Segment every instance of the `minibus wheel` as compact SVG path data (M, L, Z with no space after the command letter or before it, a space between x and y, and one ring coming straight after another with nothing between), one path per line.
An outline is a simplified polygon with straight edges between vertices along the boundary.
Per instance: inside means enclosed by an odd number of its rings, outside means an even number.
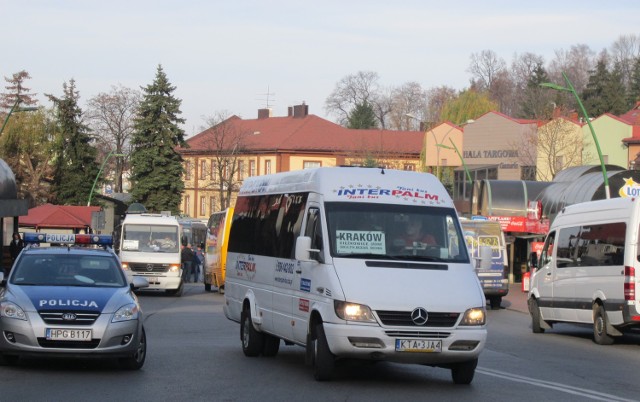
M471 383L474 377L476 365L479 360L475 359L470 361L461 363L457 363L451 367L451 371L452 375L452 379L455 384L459 384L466 385Z
M607 321L606 312L601 304L595 304L594 307L594 323L593 327L594 331L594 340L596 344L603 345L610 345L614 343L614 338L607 333Z
M242 344L242 348L245 355L249 357L253 357L257 356L261 353L263 344L263 334L257 331L253 326L250 311L245 309L242 313L241 318L241 326L240 328Z
M537 300L534 298L529 299L529 308L532 319L532 333L543 333L544 329L541 325L541 315Z
M490 302L490 306L492 310L499 310L501 306L502 297L500 296L492 296L494 297L490 297L489 302Z
M263 343L262 352L263 356L268 357L272 357L276 356L279 350L280 342L280 338L274 336L269 334L263 333Z
M313 352L314 378L318 381L326 381L331 379L335 364L335 357L330 351L323 326L321 323L316 326L315 333L315 339L313 343Z

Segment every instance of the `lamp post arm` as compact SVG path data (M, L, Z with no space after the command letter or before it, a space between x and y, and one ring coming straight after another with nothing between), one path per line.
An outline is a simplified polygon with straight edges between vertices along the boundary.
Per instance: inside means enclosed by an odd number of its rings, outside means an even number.
M451 145L452 143L453 148L459 157L463 165L463 167L470 185L474 184L470 174L463 157L456 146L452 139L450 139Z
M599 158L601 166L602 171L605 190L605 195L608 200L610 197L609 182L603 157L599 143L593 127L591 123L588 115L585 108L580 99L572 84L564 72L562 72L564 79L567 84L570 91L574 96L587 123L594 141Z
M9 111L4 121L1 130L0 128L0 133L1 135L11 115L16 108L20 102L20 98L18 96L16 100L16 101Z
M96 176L91 189L88 200L87 205L88 206L90 206L91 201L92 197L94 191L98 180L106 164L110 158L110 157L115 156L125 156L122 154L115 154L114 151L110 151L107 155L107 156L101 165L101 166Z

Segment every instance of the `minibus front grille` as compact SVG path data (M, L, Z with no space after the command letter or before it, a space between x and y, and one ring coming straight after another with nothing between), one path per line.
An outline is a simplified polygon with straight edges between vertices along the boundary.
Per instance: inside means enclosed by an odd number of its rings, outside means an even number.
M417 324L412 320L411 311L385 311L377 310L376 312L381 322L386 326L397 326L420 327L451 327L455 326L460 314L456 313L429 312L427 321L421 325Z
M423 331L411 331L393 330L385 331L387 336L397 338L414 338L437 339L443 339L448 338L451 334L450 332L430 331L429 332Z

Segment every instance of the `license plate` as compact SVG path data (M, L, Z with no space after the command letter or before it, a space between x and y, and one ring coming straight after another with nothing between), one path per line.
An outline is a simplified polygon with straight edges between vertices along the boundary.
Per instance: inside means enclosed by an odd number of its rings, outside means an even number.
M438 353L442 351L442 340L410 339L396 339L396 351L401 352L433 353Z
M150 284L154 284L158 283L158 278L156 277L144 277Z
M50 328L46 328L46 340L67 341L91 341L92 337L92 330L88 329L72 329Z

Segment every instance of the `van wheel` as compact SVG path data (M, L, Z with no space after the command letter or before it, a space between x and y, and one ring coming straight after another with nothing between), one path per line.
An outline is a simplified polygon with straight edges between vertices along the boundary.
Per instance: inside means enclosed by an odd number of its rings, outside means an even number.
M335 366L335 357L331 352L329 348L324 329L322 324L318 324L316 327L316 336L313 342L313 352L314 378L318 381L325 381L330 380Z
M166 294L170 295L168 296L173 296L178 297L182 295L184 287L183 284L183 282L181 281L178 288L176 289L174 289L166 290Z
M606 333L607 321L606 312L602 305L598 304L594 306L594 342L600 345L610 345L614 343L614 338Z
M263 341L262 352L263 356L268 357L272 357L276 356L279 350L280 342L280 338L265 333L263 336L264 340Z
M529 308L530 314L532 318L532 333L544 333L544 329L541 325L541 315L537 300L534 298L529 299Z
M502 297L500 296L494 296L496 297L492 297L488 300L490 301L490 306L492 310L499 310L501 306Z
M471 383L474 377L475 371L477 364L478 360L474 358L474 360L453 365L451 369L452 379L455 384L459 384L466 385Z
M242 313L240 330L241 332L242 348L245 356L252 357L258 356L261 353L263 345L263 334L259 332L253 327L250 311L245 309Z

